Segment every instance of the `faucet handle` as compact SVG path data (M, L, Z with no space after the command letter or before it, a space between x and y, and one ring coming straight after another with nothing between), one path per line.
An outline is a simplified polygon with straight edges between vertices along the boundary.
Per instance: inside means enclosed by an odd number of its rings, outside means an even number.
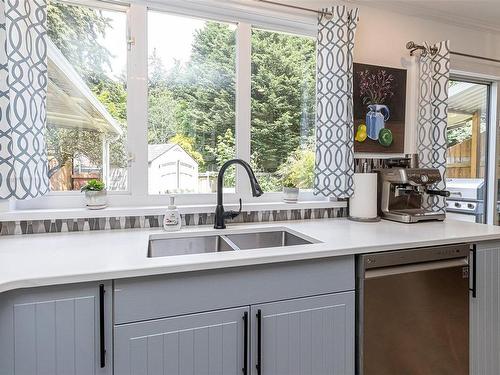
M239 210L237 211L231 210L226 212L225 214L231 219L233 219L240 215L242 211L242 200L240 197L239 202Z

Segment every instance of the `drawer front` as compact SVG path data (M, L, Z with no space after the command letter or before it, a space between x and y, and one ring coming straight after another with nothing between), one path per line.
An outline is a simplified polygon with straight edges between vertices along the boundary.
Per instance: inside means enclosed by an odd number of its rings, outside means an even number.
M114 289L115 305L115 323L118 324L179 315L266 302L353 290L355 286L354 267L354 255L340 257L270 264L255 266L222 269L116 280Z

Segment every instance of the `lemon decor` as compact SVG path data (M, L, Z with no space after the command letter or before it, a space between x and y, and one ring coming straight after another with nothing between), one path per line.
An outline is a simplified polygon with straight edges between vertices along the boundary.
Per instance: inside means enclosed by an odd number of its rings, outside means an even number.
M360 124L358 127L357 132L355 136L355 140L358 142L363 142L366 140L367 136L367 128L365 124Z

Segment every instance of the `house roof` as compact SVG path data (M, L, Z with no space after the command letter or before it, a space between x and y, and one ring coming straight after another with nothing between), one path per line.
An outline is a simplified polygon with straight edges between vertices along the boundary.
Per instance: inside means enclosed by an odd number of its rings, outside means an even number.
M110 114L53 42L47 37L47 50L49 79L47 97L47 122L51 125L67 128L76 128L90 130L108 134L112 136L118 136L122 134L122 130L119 124Z
M458 82L449 88L448 111L448 127L450 128L463 126L466 122L471 119L473 115L476 111L483 112L486 110L487 94L486 86L478 84L466 82Z
M152 162L153 161L157 158L165 153L177 145L174 143L167 143L165 144L149 144L148 147L148 163Z

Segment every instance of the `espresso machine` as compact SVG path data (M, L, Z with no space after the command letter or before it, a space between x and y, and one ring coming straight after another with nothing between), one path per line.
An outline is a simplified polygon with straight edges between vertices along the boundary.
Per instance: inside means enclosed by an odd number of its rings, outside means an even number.
M432 186L442 180L441 175L438 169L423 168L394 167L377 170L379 174L378 183L378 193L379 215L385 219L406 223L412 223L429 220L445 220L445 210L436 212L425 208L423 204L426 195L433 195L447 197L451 194L447 191L437 190L431 189Z

